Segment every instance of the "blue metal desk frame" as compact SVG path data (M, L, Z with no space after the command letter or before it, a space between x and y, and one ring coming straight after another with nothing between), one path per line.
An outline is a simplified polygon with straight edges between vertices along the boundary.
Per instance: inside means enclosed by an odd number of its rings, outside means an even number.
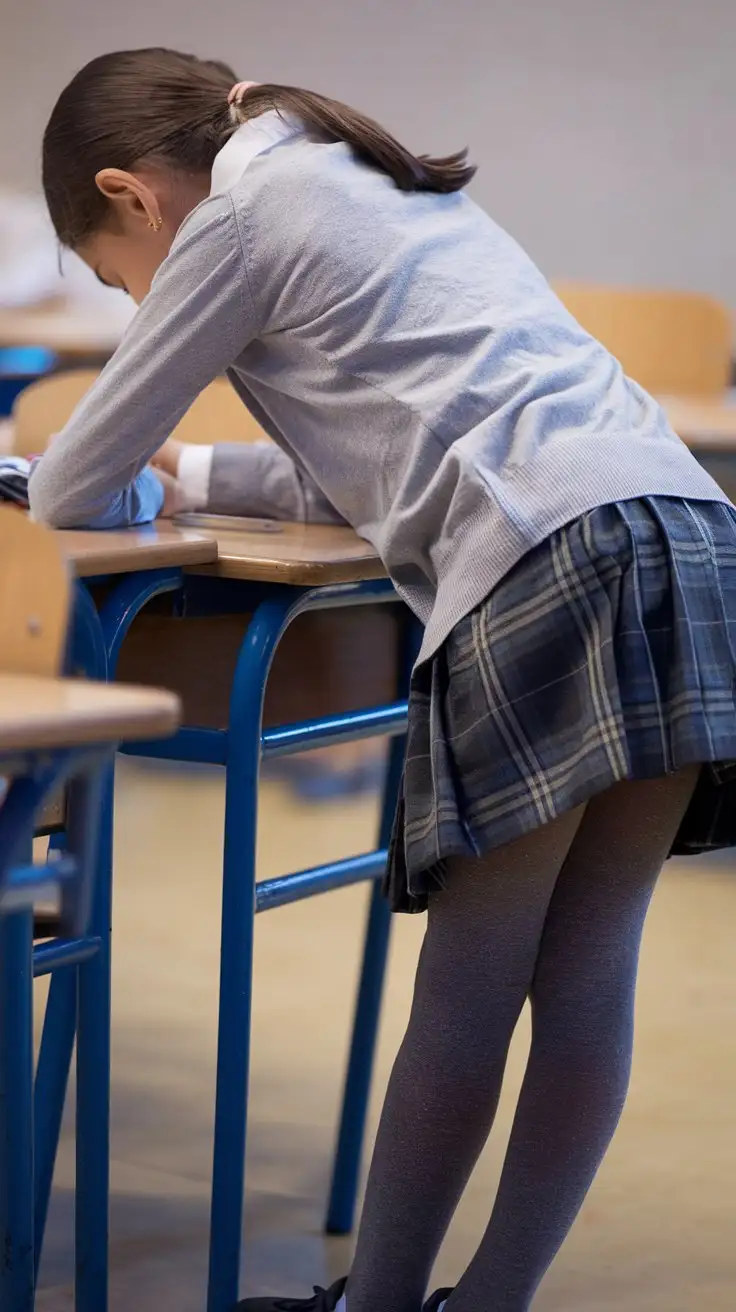
M132 754L223 765L226 770L219 1019L207 1312L229 1312L237 1300L241 1254L249 1069L254 920L258 912L361 881L373 881L326 1224L329 1233L348 1233L353 1222L389 939L390 915L379 889L403 767L409 676L418 642L416 623L404 610L402 650L395 702L375 708L272 729L262 730L264 693L274 654L288 626L308 610L399 602L388 580L314 587L246 583L184 574L176 568L130 574L116 584L99 611L105 661L91 648L79 663L87 674L114 678L121 646L134 620L153 597L173 592L178 614L195 615L254 612L238 656L230 697L228 729L183 728L170 740L131 747ZM377 850L257 884L256 880L257 793L260 759L382 734L392 738ZM110 913L112 842L112 782L103 801L100 892L92 931L105 942L95 957L94 998L88 989L77 1011L78 1071L81 1052L91 1054L95 1072L84 1071L82 1104L78 1095L78 1139L87 1150L77 1185L77 1251L76 1312L105 1312L107 1305L108 1192L109 1182ZM75 1006L69 971L52 979L37 1077L36 1255L40 1253L75 1031Z

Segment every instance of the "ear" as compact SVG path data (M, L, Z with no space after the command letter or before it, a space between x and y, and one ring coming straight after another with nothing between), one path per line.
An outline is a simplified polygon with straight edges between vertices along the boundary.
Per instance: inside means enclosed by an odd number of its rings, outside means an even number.
M160 207L157 199L150 187L134 174L114 168L105 168L96 174L95 181L97 188L111 203L121 219L136 221L144 221L146 225L158 229L161 225Z

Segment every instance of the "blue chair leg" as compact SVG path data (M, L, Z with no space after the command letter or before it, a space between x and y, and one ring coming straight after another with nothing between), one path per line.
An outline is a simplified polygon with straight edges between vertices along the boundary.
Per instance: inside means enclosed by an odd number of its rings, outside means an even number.
M75 967L55 971L51 976L35 1078L35 1270L37 1279L45 1230L76 1029L77 976Z
M38 1280L38 1275L66 1095L76 1032L76 1011L77 991L76 970L71 968L54 972L51 976L36 1069L34 1097L35 1153L35 1273ZM51 835L48 851L63 851L66 846L66 833Z
M353 1227L374 1062L380 1019L381 1006L390 935L390 909L377 882L372 889L342 1109L326 1219L326 1229L329 1234L342 1235L349 1233ZM388 847L403 768L405 739L392 740L379 835L379 848Z
M112 765L105 767L100 814L97 877L89 933L100 938L101 945L97 954L77 968L77 1031L75 1311L80 1312L106 1312L108 1304L110 1069L110 995L113 804L114 773Z
M34 1302L33 1075L32 949L32 913L26 911L0 918L0 1307L3 1312L32 1312Z

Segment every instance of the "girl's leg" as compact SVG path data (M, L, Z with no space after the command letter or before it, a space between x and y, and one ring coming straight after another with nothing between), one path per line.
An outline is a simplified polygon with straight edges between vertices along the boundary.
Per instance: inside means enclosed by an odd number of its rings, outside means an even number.
M634 998L641 935L651 895L693 791L698 773L694 768L662 780L621 783L589 803L554 891L532 985L533 1035L530 1057L492 1218L476 1256L448 1302L446 1312L524 1312L577 1215L617 1126L628 1089L633 1038Z
M545 921L556 881L582 819L581 808L483 859L450 861L446 888L432 896L409 1026L391 1077L375 1147L347 1297L350 1312L419 1312L433 1265L448 1224L490 1130L496 1110L509 1044L533 978Z

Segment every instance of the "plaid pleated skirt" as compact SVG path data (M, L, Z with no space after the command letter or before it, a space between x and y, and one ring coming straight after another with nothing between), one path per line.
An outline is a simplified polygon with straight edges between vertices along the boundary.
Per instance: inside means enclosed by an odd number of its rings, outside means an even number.
M430 891L445 881L447 857L484 854L549 821L622 780L659 777L700 762L704 767L671 854L693 853L736 844L736 510L728 504L649 498L599 507L563 528L526 556L479 607L458 624L437 654L414 671L410 693L407 753L386 878L386 892L395 911L424 911Z

